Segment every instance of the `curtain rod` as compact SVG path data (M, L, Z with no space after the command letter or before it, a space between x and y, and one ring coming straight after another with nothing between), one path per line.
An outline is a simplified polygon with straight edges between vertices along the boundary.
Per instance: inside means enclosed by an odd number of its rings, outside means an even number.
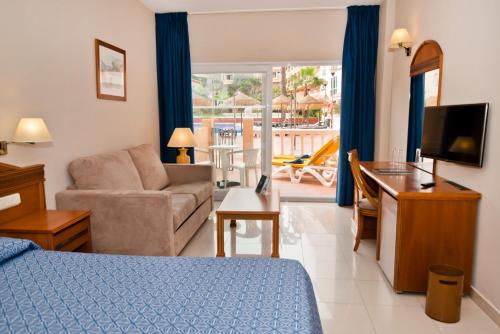
M250 13L273 12L283 12L306 11L312 11L335 10L345 10L348 6L333 6L329 7L325 7L305 8L293 8L271 9L264 9L242 10L244 9L238 10L234 10L212 11L194 11L192 12L188 11L188 15L199 15L222 14L245 13Z

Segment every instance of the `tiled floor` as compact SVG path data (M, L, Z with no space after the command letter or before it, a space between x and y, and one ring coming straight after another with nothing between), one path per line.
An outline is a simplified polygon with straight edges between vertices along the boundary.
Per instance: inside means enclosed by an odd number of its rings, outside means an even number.
M313 203L282 203L280 250L281 257L295 259L301 262L307 270L312 279L316 295L324 333L341 334L345 333L410 334L458 333L479 334L500 333L500 329L468 298L463 299L461 321L455 324L446 324L435 321L424 314L425 296L420 294L394 294L374 259L374 242L363 240L357 254L352 251L352 235L350 231L351 210L331 204ZM271 224L261 221L245 223L239 221L236 229L229 230L229 222L226 227L225 244L226 256L269 256L271 249ZM209 220L202 227L185 249L182 254L186 256L215 256L215 226L213 220Z
M336 195L336 191L335 184L329 187L322 186L320 182L310 175L308 174L303 175L300 183L298 184L290 182L290 178L287 173L279 173L272 176L273 189L279 189L281 197L317 198L319 197L323 198L325 197L333 199Z

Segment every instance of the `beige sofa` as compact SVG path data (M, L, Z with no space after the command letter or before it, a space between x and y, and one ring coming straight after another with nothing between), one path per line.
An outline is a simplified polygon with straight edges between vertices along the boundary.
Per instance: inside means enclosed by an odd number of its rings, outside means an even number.
M69 171L74 183L71 187L56 194L56 204L58 209L76 210L92 210L91 228L93 251L101 253L140 255L178 255L212 211L212 165L188 165L162 164L158 155L150 145L142 145L130 149L106 154L102 154L76 159L69 164Z

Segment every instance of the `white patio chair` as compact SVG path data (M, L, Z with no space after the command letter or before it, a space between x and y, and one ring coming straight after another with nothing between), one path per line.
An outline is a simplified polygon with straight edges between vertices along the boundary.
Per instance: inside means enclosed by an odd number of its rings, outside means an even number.
M258 183L258 172L260 168L259 161L259 157L260 149L246 149L244 150L235 150L231 152L227 152L228 157L233 157L232 162L227 164L227 166L222 166L223 169L227 170L231 168L239 170L240 175L240 185L243 187L249 187L249 171L253 168L256 181ZM242 162L237 161L233 158L235 154L243 154ZM223 161L228 161L229 163L230 159L223 159Z
M195 154L195 164L204 165L213 165L214 163L211 154L210 150L203 148L196 148L195 146L194 150Z

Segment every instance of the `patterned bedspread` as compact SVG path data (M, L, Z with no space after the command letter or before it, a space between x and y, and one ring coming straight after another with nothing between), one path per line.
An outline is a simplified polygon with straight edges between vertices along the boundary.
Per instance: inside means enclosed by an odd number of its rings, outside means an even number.
M310 279L300 263L295 261L257 258L228 258L224 259L177 257L142 257L54 252L41 250L29 241L0 238L0 333L243 333L322 333L317 307Z

